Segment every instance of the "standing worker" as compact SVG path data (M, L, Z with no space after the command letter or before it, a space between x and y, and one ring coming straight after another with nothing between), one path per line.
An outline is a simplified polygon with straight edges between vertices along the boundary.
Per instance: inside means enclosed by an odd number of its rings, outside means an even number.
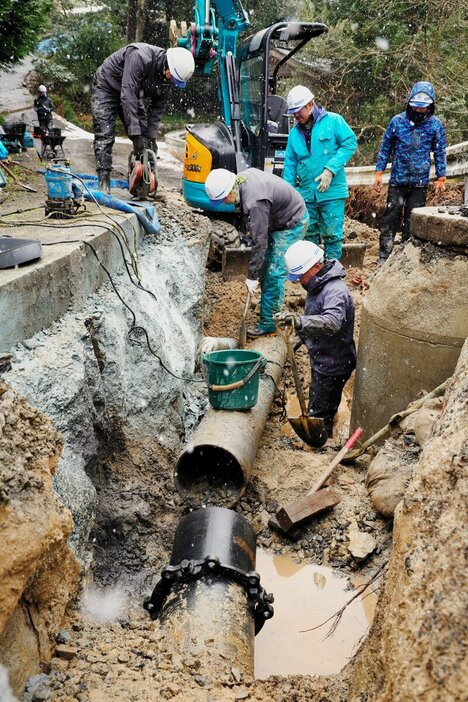
M258 325L247 332L250 337L257 337L277 332L272 316L280 310L283 302L287 271L284 259L284 254L289 246L304 237L308 222L307 210L303 199L300 194L280 177L254 168L250 168L237 175L225 169L216 169L210 172L205 184L206 192L211 200L218 203L239 204L248 233L252 240L252 248L246 283L249 293L253 293L261 281L260 319Z
M187 82L194 72L195 66L191 52L181 47L171 48L166 50L146 43L134 43L126 46L110 55L97 70L94 78L92 100L92 107L94 134L94 150L100 190L110 192L110 174L112 167L112 150L115 139L115 120L118 113L129 136L133 143L134 152L139 156L145 147L150 148L156 153L156 139L161 119L168 101L172 84L184 89ZM147 113L143 100L147 96L150 100L150 105Z
M381 221L379 253L379 264L383 264L391 253L396 232L400 222L402 211L404 206L402 241L409 240L411 211L416 207L421 207L425 205L430 169L430 155L433 151L437 178L436 187L436 194L441 194L445 189L446 161L446 138L443 123L434 115L435 105L435 93L433 85L428 82L418 82L411 89L405 111L394 116L390 122L382 139L376 163L375 179L372 188L381 193L383 173L391 156L392 161L386 209Z
M34 109L37 114L40 129L45 133L47 132L50 127L52 120L52 112L54 108L52 100L47 95L47 87L41 84L38 89L38 94L34 101Z
M337 114L329 112L323 107L315 102L313 93L306 87L299 85L291 89L287 97L288 114L293 114L296 120L296 125L289 134L285 157L283 177L288 183L297 188L305 200L310 219L306 239L316 244L323 243L327 259L340 259L342 251L345 202L349 194L344 167L356 151L357 141L355 134L343 118Z
M313 243L306 240L291 245L285 253L285 258L289 279L295 282L300 282L307 292L304 314L300 315L289 311L281 312L274 316L277 326L284 327L290 325L307 347L310 356L311 372L311 382L309 394L309 416L323 418L328 437L332 438L333 428L333 420L340 404L343 388L356 365L356 353L354 339L354 302L344 280L345 272L341 263L335 260L324 260L324 251Z

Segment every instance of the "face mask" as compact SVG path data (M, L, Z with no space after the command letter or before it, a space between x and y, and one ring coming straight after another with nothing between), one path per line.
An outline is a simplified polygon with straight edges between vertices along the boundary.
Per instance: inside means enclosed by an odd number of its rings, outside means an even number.
M406 111L407 116L414 124L418 125L422 123L426 120L429 115L429 112L419 112L415 111L412 107L408 105Z

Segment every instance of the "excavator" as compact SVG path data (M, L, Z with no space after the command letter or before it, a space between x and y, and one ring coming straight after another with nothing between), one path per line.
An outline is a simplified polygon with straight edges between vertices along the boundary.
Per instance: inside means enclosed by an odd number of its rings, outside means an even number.
M277 93L280 71L310 40L327 32L326 24L305 22L278 22L248 37L238 46L239 34L250 28L250 22L240 0L212 0L196 0L194 20L189 27L184 23L179 27L173 19L170 26L170 43L192 50L195 60L195 76L210 76L217 68L217 95L221 120L211 124L187 125L182 184L183 195L187 203L193 207L216 213L208 258L208 267L217 269L221 268L224 280L244 280L251 251L249 237L242 231L243 223L236 215L234 205L222 204L214 208L203 187L210 170L224 168L238 173L252 166L282 176L285 152L290 126L286 99Z
M170 30L172 42L192 51L196 63L195 75L208 76L218 67L218 101L222 120L213 124L188 125L182 182L184 198L191 206L208 211L215 210L205 192L204 184L210 171L216 168L225 168L237 173L249 167L254 167L282 175L284 156L289 129L285 98L277 94L279 72L291 58L312 39L328 31L326 24L303 22L278 22L250 36L238 46L238 35L250 27L247 14L239 0L212 0L196 0L194 19L189 28L184 22L179 29L173 19ZM234 206L225 204L216 208L216 214L233 211Z

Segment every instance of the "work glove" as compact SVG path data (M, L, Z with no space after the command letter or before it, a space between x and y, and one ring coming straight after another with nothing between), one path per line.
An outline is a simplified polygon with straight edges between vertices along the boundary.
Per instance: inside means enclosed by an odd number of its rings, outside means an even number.
M436 195L440 195L444 192L446 179L445 177L441 177L437 179L435 189L435 193Z
M383 176L383 172L381 171L376 171L374 181L372 185L372 189L378 193L380 193L382 188Z
M156 139L152 138L144 138L145 148L152 150L156 155L158 150L157 146Z
M321 174L316 178L315 177L315 182L320 182L317 188L319 192L323 192L327 191L331 183L334 174L330 169L325 168Z
M135 153L135 154L140 155L143 151L145 147L145 141L143 136L141 135L138 135L130 137L133 143L133 149Z
M301 320L299 315L293 312L289 311L283 311L285 312L280 312L273 315L273 319L277 327L282 328L286 328L288 325L296 329L296 330L301 328L302 326Z
M245 283L248 290L251 295L255 290L256 290L259 285L259 280L246 279Z

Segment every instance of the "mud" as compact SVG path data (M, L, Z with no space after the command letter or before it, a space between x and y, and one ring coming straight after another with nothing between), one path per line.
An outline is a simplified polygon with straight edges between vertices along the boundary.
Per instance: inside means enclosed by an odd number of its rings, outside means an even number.
M351 195L347 202L346 211L347 216L353 219L366 224L372 227L379 227L381 219L386 207L387 189L385 185L379 195L368 186L351 187ZM426 202L427 206L439 207L447 205L459 205L463 204L464 192L464 186L463 182L456 182L450 181L446 183L446 189L444 193L439 196L435 194L435 183L429 185Z
M343 655L338 630L330 639L341 657L330 652L330 669L310 667L306 675L272 675L266 680L254 680L227 661L212 669L195 654L182 652L166 641L158 621L153 623L142 607L143 598L151 593L158 573L168 562L176 526L188 507L174 488L172 471L184 435L187 439L206 407L206 392L198 385L184 389L185 416L177 432L157 434L155 442L145 442L136 429L122 441L120 432L108 435L107 453L87 468L99 498L98 515L90 540L94 557L79 597L70 604L56 637L57 649L40 682L51 702L150 701L161 698L186 702L252 700L259 702L376 702L462 699L460 662L462 577L459 566L461 555L458 531L462 494L462 416L467 426L460 373L434 439L425 446L409 486L410 501L399 508L395 529L396 543L386 587L371 634L352 666L335 674L355 648ZM269 530L268 521L281 505L304 494L332 458L348 433L352 380L346 388L333 440L314 452L295 436L282 416L281 398L276 398L266 426L249 485L236 508L255 527L259 546L271 557L292 555L303 566L314 567L320 577L326 565L346 581L356 574L365 579L386 566L392 542L393 522L378 516L367 493L365 478L370 456L364 456L351 466L339 466L330 482L342 500L332 511L303 527L296 542ZM206 273L204 334L236 337L245 294L243 283L222 283L220 273ZM364 271L350 271L347 278L359 312L366 281L371 285L376 263L378 231L348 220L345 227L350 240L369 242ZM169 200L161 211L161 223L170 238L185 229L191 215L178 200ZM375 548L363 562L349 551L350 532L373 536ZM301 308L305 297L300 287L288 283L286 303L293 309ZM304 387L310 382L308 356L303 348L297 355ZM303 624L317 624L305 602ZM258 297L248 315L250 324L258 313ZM286 370L285 389L292 399L290 372ZM23 699L32 702L35 696L33 683ZM169 417L177 416L179 409L169 405ZM321 644L315 656L324 657ZM443 691L450 675L451 685ZM426 494L431 504L426 511ZM196 230L189 237L197 241ZM416 684L410 680L416 670ZM212 641L203 641L208 650Z

